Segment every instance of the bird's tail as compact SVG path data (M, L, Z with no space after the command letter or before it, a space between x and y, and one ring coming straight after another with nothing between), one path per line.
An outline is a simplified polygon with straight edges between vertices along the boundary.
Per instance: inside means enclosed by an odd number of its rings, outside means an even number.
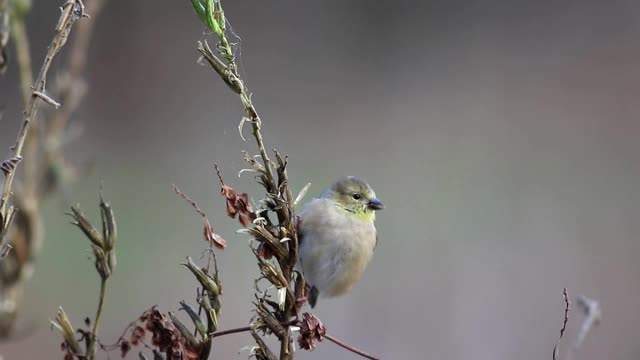
M319 292L317 288L314 286L312 286L309 293L308 297L308 301L312 309L313 308L314 308L317 302L318 296L319 296Z

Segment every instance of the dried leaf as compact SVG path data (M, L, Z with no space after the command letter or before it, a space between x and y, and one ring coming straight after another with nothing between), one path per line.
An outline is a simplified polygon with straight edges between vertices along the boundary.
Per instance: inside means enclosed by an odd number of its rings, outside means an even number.
M219 168L216 163L215 167L221 184L221 194L226 200L226 210L229 217L234 218L238 215L238 218L243 227L248 227L251 222L257 218L257 217L250 203L250 198L248 193L239 193L229 186L225 184L221 175Z
M135 326L131 332L130 337L131 344L134 346L138 346L146 336L146 331L143 327L139 326Z
M226 247L226 240L219 235L215 233L207 218L203 218L204 224L204 239L211 244L222 250Z
M259 246L257 250L258 256L259 256L264 259L268 260L272 258L273 258L274 254L270 246L264 242L259 245Z
M120 343L121 358L125 358L128 353L131 349L131 345L128 341L124 340Z

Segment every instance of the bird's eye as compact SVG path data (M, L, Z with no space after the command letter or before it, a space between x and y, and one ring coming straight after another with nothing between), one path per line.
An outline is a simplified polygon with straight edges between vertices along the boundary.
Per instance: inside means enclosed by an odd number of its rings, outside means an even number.
M359 194L357 193L352 195L353 199L358 200L359 200L363 197Z

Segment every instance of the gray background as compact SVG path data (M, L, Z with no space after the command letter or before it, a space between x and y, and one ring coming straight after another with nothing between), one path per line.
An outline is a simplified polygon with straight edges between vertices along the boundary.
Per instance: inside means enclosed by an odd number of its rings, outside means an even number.
M567 287L571 295L585 294L602 302L604 317L575 359L638 359L638 329L640 198L638 183L640 68L640 5L635 1L346 1L225 1L226 14L241 40L241 70L263 119L266 144L291 155L290 174L293 190L311 181L313 196L336 177L347 174L366 177L388 207L377 216L381 238L375 258L362 281L349 296L321 302L316 312L335 336L385 359L550 359L563 316L562 288ZM63 215L67 201L78 202L92 215L97 216L97 190L101 179L120 221L119 266L110 284L101 339L110 344L129 322L154 303L164 310L177 309L180 299L193 299L195 285L191 275L177 265L188 255L198 258L203 247L200 219L169 188L173 182L196 198L230 245L221 256L224 291L221 329L245 325L250 317L252 280L257 272L245 238L235 234L237 223L226 218L211 163L219 162L230 185L257 196L259 190L249 177L238 179L234 176L244 165L240 150L255 150L252 142L243 143L236 130L242 114L240 103L208 67L197 66L196 40L208 38L187 1L111 1L99 18L89 58L88 77L90 92L73 121L84 126L83 137L70 147L72 160L95 162L93 173L76 181L67 199L59 195L46 203L47 241L28 292L20 326L24 335L0 345L4 359L59 358L59 337L47 324L62 304L77 325L95 310L98 279L91 264L88 243ZM28 20L36 64L40 64L62 1L37 1ZM0 144L4 150L13 143L21 110L16 70L14 66L0 84L0 101L8 107L1 125ZM237 351L252 342L245 333L215 340L215 359L245 359L249 354ZM301 359L351 359L356 357L325 341L314 353L298 353ZM572 341L581 319L577 311L571 313L566 343Z

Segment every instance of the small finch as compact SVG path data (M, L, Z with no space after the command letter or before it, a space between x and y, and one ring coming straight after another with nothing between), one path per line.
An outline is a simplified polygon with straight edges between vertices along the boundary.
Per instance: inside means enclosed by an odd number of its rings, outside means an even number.
M351 175L339 179L322 192L320 196L306 204L299 215L300 263L305 278L310 287L307 300L313 309L319 296L330 297L342 295L350 291L363 274L372 256L377 243L377 232L374 224L376 211L384 208L383 204L376 196L374 191L365 180Z

